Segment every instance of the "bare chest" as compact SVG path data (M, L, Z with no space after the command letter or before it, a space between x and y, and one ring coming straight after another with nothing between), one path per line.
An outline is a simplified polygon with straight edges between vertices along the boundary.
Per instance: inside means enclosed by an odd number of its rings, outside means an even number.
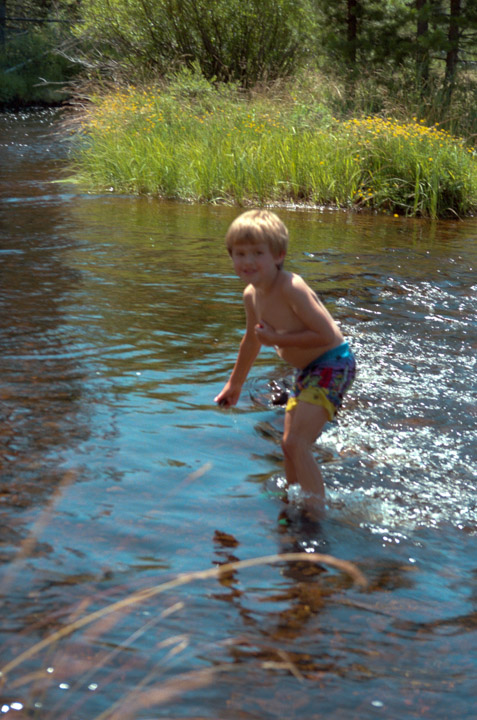
M278 332L287 332L302 329L303 324L288 303L281 297L279 293L274 293L264 298L257 295L255 299L255 311L259 322L263 320Z

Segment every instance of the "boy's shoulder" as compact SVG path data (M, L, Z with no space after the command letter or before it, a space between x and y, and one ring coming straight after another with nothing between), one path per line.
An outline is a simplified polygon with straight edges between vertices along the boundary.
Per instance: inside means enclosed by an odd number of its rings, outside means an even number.
M287 292L306 291L310 291L311 289L304 279L299 275L295 273L284 271L282 279L282 287L283 291Z

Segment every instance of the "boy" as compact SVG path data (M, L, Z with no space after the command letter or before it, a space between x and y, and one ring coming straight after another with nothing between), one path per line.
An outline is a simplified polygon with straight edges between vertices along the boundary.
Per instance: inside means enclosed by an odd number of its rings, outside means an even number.
M214 400L221 406L229 407L237 403L244 382L262 345L275 346L278 355L296 369L295 381L286 408L282 445L286 478L289 486L298 483L302 488L305 513L313 519L318 519L324 510L324 486L321 473L313 455L313 446L327 421L333 418L354 378L355 360L336 323L313 291L299 275L282 270L288 244L288 231L280 219L272 212L265 210L251 210L240 215L231 225L226 236L226 245L233 262L235 272L246 285L243 295L246 314L246 330L241 342L236 362L228 382Z

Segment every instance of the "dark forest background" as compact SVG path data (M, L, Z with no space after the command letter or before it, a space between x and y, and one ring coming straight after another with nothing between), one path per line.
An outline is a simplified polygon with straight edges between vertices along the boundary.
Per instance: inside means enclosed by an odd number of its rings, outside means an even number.
M429 122L443 121L470 138L477 132L477 3L473 0L335 0L332 4L326 0L0 0L0 101L4 106L61 102L82 82L150 83L169 76L182 67L198 67L207 80L234 83L246 89L309 73L322 83L335 84L343 113L364 112L377 113L406 106L409 113L419 113Z

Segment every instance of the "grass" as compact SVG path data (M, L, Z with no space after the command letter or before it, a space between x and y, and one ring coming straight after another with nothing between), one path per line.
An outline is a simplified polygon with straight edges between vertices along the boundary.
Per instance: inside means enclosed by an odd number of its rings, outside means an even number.
M243 666L233 656L225 662L177 673L176 659L187 665L190 658L188 651L191 642L200 643L201 632L194 638L184 622L173 619L181 611L185 618L194 600L185 587L200 581L229 586L236 572L264 566L281 565L298 569L315 566L333 568L336 573L324 574L319 584L298 583L299 609L293 604L287 612L304 617L300 606L305 606L305 618L323 605L327 598L352 587L365 590L369 581L355 563L328 554L292 552L224 562L211 568L183 573L135 589L124 582L99 591L90 581L81 582L81 595L69 599L58 608L26 614L23 631L19 626L0 650L0 693L2 697L2 713L23 711L20 717L53 717L57 720L68 720L72 717L87 717L91 720L134 720L141 712L171 705L185 694L217 683L220 675L241 672ZM9 598L26 561L31 559L44 527L48 524L65 489L78 478L75 471L67 471L45 506L0 583L0 598ZM277 637L270 648L268 641L247 656L256 668L290 673L302 682L310 670L307 664L303 674L286 647L287 642L284 635L282 649ZM184 482L192 482L208 471L212 465L207 463L187 477ZM235 637L217 641L217 645L232 646L241 639ZM297 601L295 583L291 583L291 597Z
M76 178L90 189L149 194L198 202L223 202L240 204L278 204L286 202L376 209L394 214L431 217L464 216L477 209L477 154L474 147L435 125L431 127L415 117L405 121L390 117L362 116L340 121L332 116L329 104L300 89L282 88L278 91L242 93L235 87L214 86L193 73L183 73L160 87L115 89L92 95L77 132L73 156Z
M2 685L7 675L14 669L30 658L59 640L70 635L79 629L101 619L107 615L127 609L150 598L197 580L214 579L219 579L235 571L258 566L286 562L300 562L329 565L349 576L356 585L362 588L367 586L366 578L356 565L351 562L340 559L328 554L299 552L263 556L240 561L228 562L216 568L192 572L184 573L169 581L132 593L125 598L84 616L66 625L43 640L37 643L5 665L0 667L0 676Z
M427 127L423 121L416 118L407 123L400 123L390 118L368 117L345 122L344 129L354 138L355 158L361 169L361 182L357 202L413 216L445 217L452 214L459 216L468 214L475 207L477 184L477 156L475 149L437 126Z
M233 673L240 669L240 664L234 660L193 671L171 674L167 663L189 647L188 633L173 634L162 640L156 639L152 652L154 656L165 651L160 663L151 664L150 651L141 657L135 644L140 637L149 634L160 637L162 621L179 611L187 611L185 601L178 600L162 609L157 601L148 607L147 601L199 580L209 580L228 583L236 571L278 563L329 566L343 574L342 587L348 587L352 583L361 590L367 587L367 579L355 564L327 554L298 552L272 555L228 562L217 567L182 574L159 584L128 592L124 586L116 587L113 593L121 598L87 613L88 606L98 605L99 597L85 597L67 618L71 608L63 608L59 628L5 662L7 648L2 648L4 664L0 665L0 688L4 701L2 712L26 708L37 718L36 708L45 708L41 713L50 711L53 718L65 720L87 704L93 690L103 695L106 709L98 714L87 715L95 720L134 720L140 710L170 703L186 693L216 683L219 675L226 672ZM305 679L287 651L278 647L257 654L257 663L265 669L290 672L300 681ZM132 624L146 606L151 619L142 623L132 634L121 624L130 614ZM18 559L23 562L35 542L34 537L22 548ZM64 702L57 693L57 688L73 691ZM313 590L320 604L325 591L318 586ZM50 507L42 516L41 524L48 521ZM334 579L329 585L335 590L340 586ZM45 710L47 701L55 703L51 710ZM118 697L113 702L111 684ZM309 594L304 598L311 603Z

